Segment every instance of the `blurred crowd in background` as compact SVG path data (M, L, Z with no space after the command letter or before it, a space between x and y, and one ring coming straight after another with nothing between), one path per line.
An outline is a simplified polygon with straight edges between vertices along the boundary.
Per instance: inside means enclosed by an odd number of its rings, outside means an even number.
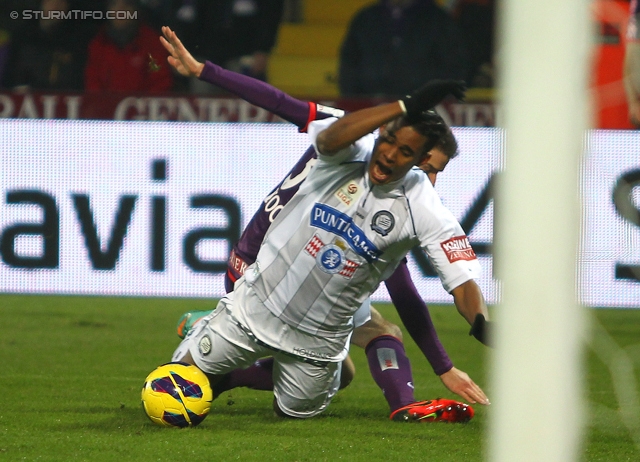
M201 60L207 59L226 68L268 81L269 58L278 38L278 31L282 23L304 21L301 2L323 0L2 0L0 15L0 81L3 89L133 92L153 93L176 92L204 93L212 91L209 86L183 80L166 65L166 53L158 41L161 25L167 25L174 29L190 51ZM339 52L338 82L340 94L346 96L373 96L405 94L431 78L465 79L470 86L489 87L493 86L493 0L458 0L445 5L434 0L373 0L353 15ZM115 19L106 19L109 11Z
M166 53L158 39L163 24L175 30L189 51L200 61L209 60L225 68L265 80L298 97L317 100L389 98L404 95L434 77L466 80L468 87L481 91L468 92L468 102L494 103L496 47L496 1L490 0L0 0L0 92L82 92L86 95L123 93L141 95L223 95L222 91L200 81L179 76L166 63ZM591 82L597 128L636 128L640 123L640 35L637 31L638 0L594 0L586 5L593 14L595 36ZM625 51L635 50L636 59L625 58ZM479 113L479 118L493 122L494 113L486 117ZM623 77L624 60L628 63Z

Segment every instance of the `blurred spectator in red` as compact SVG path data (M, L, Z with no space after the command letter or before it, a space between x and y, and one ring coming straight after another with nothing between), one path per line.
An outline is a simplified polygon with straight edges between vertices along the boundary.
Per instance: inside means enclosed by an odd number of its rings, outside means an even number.
M495 0L457 0L454 7L453 16L465 39L470 61L470 69L467 79L468 86L489 88L494 86L494 59L495 19Z
M599 0L591 4L594 20L597 26L597 41L594 47L593 71L590 76L595 116L595 123L597 128L615 129L630 129L634 128L629 119L629 110L626 97L623 70L625 57L626 33L629 20L629 12L630 4L628 0Z
M404 95L421 86L423 82L438 78L451 79L466 79L469 69L469 59L462 35L451 16L430 0L380 0L375 4L362 8L351 21L340 54L339 83L340 93L344 96L364 95L371 96L393 96Z
M69 11L71 3L67 0L43 0L34 9L43 12L36 18L19 20L19 27L12 33L9 49L9 55L3 79L3 86L11 88L28 88L38 90L83 90L83 71L86 60L86 45L90 31L78 20L71 18L63 18L63 13ZM19 7L18 12L23 10Z
M166 60L167 54L159 41L159 34L143 21L138 0L109 0L106 5L106 10L112 12L119 19L107 19L105 25L89 44L87 65L85 71L85 90L90 91L127 92L157 93L171 91L173 84L172 74Z
M626 47L624 59L623 76L627 99L629 120L636 128L640 128L640 29L640 3L636 0L632 0L630 4L629 21L627 27L626 42Z

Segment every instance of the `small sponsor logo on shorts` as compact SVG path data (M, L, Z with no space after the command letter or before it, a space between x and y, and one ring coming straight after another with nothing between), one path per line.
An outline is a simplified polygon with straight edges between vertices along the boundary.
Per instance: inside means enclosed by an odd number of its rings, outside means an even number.
M204 335L206 336L203 336L199 343L199 350L201 354L205 356L209 354L211 351L212 345L210 337L208 335Z
M329 354L317 352L303 348L299 348L295 347L294 349L293 347L293 354L304 357L308 358L319 359L330 359L331 356Z
M467 236L457 236L440 243L441 247L444 251L450 263L453 263L460 260L464 260L468 261L477 259L476 255L469 242Z
M394 228L395 224L395 220L392 214L388 211L379 211L373 216L371 224L371 229L380 235L385 236Z

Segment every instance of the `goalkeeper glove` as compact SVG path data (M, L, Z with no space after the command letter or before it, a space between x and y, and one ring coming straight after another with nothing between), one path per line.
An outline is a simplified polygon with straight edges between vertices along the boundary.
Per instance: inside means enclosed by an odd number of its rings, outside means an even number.
M464 81L446 80L431 80L415 91L399 100L407 118L412 119L419 117L422 112L426 110L431 109L441 102L447 96L451 94L459 100L463 100L465 95L466 86Z
M486 321L485 317L481 314L477 314L475 318L474 322L468 334L475 337L479 341L485 345L491 346L490 331L491 331L490 322Z

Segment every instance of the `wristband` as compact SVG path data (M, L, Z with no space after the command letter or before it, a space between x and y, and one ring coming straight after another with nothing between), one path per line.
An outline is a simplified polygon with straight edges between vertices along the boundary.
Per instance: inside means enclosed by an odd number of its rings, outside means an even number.
M486 321L484 315L479 313L476 316L473 324L469 332L469 336L473 336L480 342L487 346L491 346L491 341L489 331L491 330L489 321Z

